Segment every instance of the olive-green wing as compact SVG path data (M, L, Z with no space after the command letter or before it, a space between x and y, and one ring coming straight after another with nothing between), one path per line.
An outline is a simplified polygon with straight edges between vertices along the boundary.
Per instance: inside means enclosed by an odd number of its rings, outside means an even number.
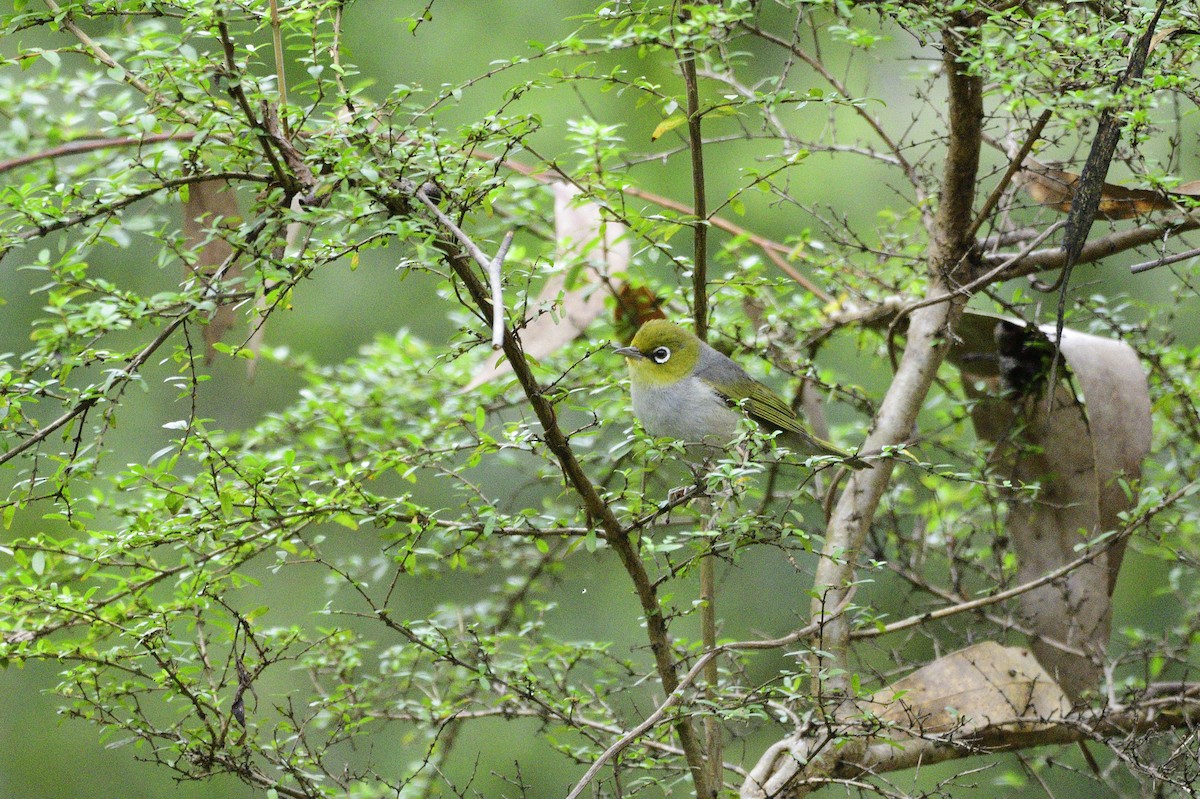
M790 434L783 442L795 449L798 444L810 454L817 453L843 458L848 466L856 469L866 467L865 462L838 447L815 436L805 428L802 422L787 403L768 387L748 376L733 383L726 395L726 400L732 405L742 405L752 419L768 428Z
M829 443L815 437L807 430L788 404L768 387L749 376L742 368L723 355L704 345L701 350L700 359L696 375L707 383L731 406L743 408L752 419L770 429L782 431L788 437L783 442L795 451L807 454L821 453L841 458L846 465L855 469L867 467L865 462Z
M796 433L806 438L812 438L789 405L770 388L744 374L726 381L719 392L724 399L733 407L742 407L754 421L773 430Z
M746 403L746 410L755 421L777 430L795 432L807 435L800 421L789 405L771 389L756 380L748 379L749 385L745 387Z

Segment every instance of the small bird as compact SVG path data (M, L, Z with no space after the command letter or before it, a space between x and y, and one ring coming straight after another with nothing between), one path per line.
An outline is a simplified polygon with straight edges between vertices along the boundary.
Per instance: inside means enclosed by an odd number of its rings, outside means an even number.
M838 457L850 468L865 468L868 464L859 458L809 433L787 403L769 388L753 378L735 362L703 342L694 334L667 320L658 319L646 322L638 331L629 346L616 349L616 353L625 357L629 367L633 411L648 433L722 448L734 438L739 421L744 414L770 430L781 431L780 441L802 455L822 454Z

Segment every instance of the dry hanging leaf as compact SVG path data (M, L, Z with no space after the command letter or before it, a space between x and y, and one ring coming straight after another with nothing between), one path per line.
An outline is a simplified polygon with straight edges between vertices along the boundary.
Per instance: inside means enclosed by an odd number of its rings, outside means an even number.
M1022 168L1013 181L1025 190L1035 202L1063 213L1069 213L1080 178L1079 174L1041 164L1027 157ZM1154 212L1176 210L1176 204L1159 192L1143 189L1131 189L1113 184L1103 183L1097 216L1109 220L1128 219Z
M195 263L187 266L187 277L197 276L207 284L212 277L225 281L240 275L240 267L234 262L227 263L233 255L233 248L229 243L212 232L213 228L240 218L240 209L234 192L225 180L195 182L190 186L184 208L183 231L187 247L198 254ZM214 346L233 324L236 317L231 305L219 305L203 332L206 348L206 358L210 363L215 353ZM215 274L223 265L227 265L220 275Z
M1172 26L1158 31L1154 35L1151 40L1149 47L1150 51L1154 49L1164 42L1177 37L1186 36L1197 35L1200 31L1179 26Z
M983 314L967 314L957 331L962 341L950 357L964 371L964 383L976 401L971 414L979 437L998 443L991 457L997 473L1017 487L1008 494L1005 527L1018 558L1017 584L1033 580L1079 559L1083 545L1119 527L1119 515L1137 500L1123 483L1137 477L1150 445L1150 408L1147 382L1135 352L1122 342L1064 329L1061 345L1063 360L1050 403L1047 371L1053 354L1053 325L1041 329ZM1060 578L1020 595L1018 607L1036 636L1030 645L1034 653L1072 699L1099 682L1111 624L1111 596L1124 551L1124 539L1116 539L1102 552Z
M955 740L968 741L990 730L1002 729L1017 732L1026 732L1046 727L1061 719L1070 709L1070 702L1053 679L1025 648L1005 647L990 640L942 657L907 675L862 703L863 709L870 710L880 719L894 726L887 735L893 738L895 732L917 736L942 735L953 732Z
M589 201L575 201L580 189L570 184L557 183L552 186L555 196L555 228L557 244L557 261L554 272L528 310L529 321L519 329L525 353L537 359L544 358L574 340L604 311L606 297L622 291L625 273L630 262L630 249L625 226L618 222L605 219L599 206ZM464 390L471 390L511 370L501 355L499 360L485 365L479 369Z

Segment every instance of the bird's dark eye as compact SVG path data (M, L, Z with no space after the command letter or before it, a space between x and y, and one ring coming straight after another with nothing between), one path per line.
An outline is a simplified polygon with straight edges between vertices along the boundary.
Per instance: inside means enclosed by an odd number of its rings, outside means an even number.
M671 351L668 347L660 346L651 352L650 356L653 361L658 364L663 364L667 362L671 356Z

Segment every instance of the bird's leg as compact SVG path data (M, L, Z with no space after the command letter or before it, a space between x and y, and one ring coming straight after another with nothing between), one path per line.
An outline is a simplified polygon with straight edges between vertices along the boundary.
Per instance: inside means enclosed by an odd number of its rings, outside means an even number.
M704 495L704 478L708 471L708 461L706 460L699 464L693 463L688 464L692 474L693 481L691 485L677 486L669 490L664 508L667 514L666 521L671 521L669 516L671 509L695 497Z

